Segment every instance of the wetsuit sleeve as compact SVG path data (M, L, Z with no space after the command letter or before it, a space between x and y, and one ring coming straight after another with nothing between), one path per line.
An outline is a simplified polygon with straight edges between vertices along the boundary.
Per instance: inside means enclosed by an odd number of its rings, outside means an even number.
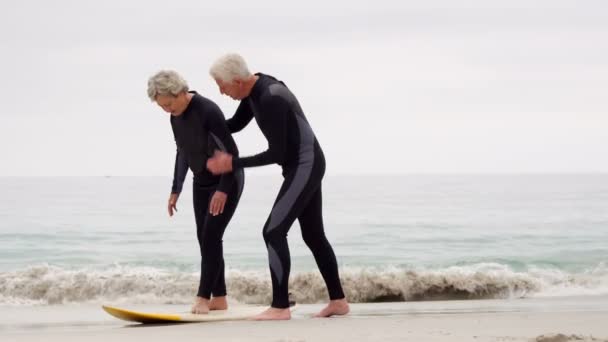
M176 154L173 180L171 193L176 194L180 194L182 190L183 185L188 169L188 165L187 160L184 154L177 149Z
M253 117L253 112L248 102L250 100L244 100L240 102L240 103L234 116L226 121L226 124L228 128L230 133L234 133L239 132L245 127L246 127Z
M267 132L266 136L268 140L268 149L265 151L256 155L242 158L233 158L233 169L260 166L278 163L281 164L284 159L286 149L287 133L287 128L286 126L289 107L285 100L277 96L271 96L261 105L264 110L260 124L267 128Z
M206 115L207 128L211 136L215 143L221 150L230 154L235 158L238 157L238 150L235 142L231 135L222 113L219 107L215 106ZM232 173L222 174L220 178L219 184L217 189L227 194L235 180L234 172Z

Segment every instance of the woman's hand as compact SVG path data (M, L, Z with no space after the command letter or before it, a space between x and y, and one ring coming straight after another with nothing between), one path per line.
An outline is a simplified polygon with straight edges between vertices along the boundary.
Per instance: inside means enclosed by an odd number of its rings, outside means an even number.
M227 199L227 194L221 191L216 191L213 195L210 202L209 209L209 213L213 215L214 216L216 216L223 213L225 204Z
M173 216L173 211L177 212L177 209L176 204L179 196L180 195L176 193L172 193L169 198L168 203L168 210L169 216Z

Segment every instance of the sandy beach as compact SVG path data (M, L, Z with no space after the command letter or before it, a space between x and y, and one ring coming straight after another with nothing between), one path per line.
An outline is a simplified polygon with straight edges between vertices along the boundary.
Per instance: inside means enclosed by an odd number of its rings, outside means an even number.
M536 341L549 342L572 341L608 341L608 297L571 297L532 299L416 302L360 304L352 304L352 313L346 317L323 319L313 319L309 316L320 309L321 305L299 305L291 321L271 322L236 321L232 322L153 325L132 324L118 320L106 314L96 304L29 307L4 307L0 309L0 335L2 341L121 341L134 340L159 341L198 341L209 339L224 341L458 341ZM178 312L186 308L182 305L130 305L133 309Z

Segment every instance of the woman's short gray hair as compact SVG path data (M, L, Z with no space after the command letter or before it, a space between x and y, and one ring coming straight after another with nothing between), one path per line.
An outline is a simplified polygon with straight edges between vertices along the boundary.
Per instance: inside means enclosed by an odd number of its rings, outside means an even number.
M218 79L225 82L230 82L236 79L245 79L252 75L243 57L235 53L230 53L219 58L214 62L209 71L212 77L217 80Z
M148 96L152 101L156 101L156 97L160 95L169 95L176 96L182 92L187 92L189 89L187 82L176 72L171 70L162 70L148 79Z

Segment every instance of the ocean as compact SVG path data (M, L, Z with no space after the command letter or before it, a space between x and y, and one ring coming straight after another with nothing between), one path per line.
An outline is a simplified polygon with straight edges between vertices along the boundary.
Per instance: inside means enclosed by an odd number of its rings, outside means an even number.
M485 299L608 295L608 174L536 175L332 175L325 178L323 185L323 204L326 233L336 252L345 291L350 302L423 301L445 299ZM187 180L175 217L168 217L166 206L172 179L163 177L63 177L33 178L3 177L0 184L0 306L58 305L80 303L190 304L195 294L199 276L200 260L192 207L191 180ZM261 231L281 182L278 170L275 174L248 173L241 202L224 238L228 293L234 299L242 303L269 304L271 296L267 258ZM299 303L317 303L327 300L327 294L311 253L304 244L296 222L289 235L292 264L290 292Z

